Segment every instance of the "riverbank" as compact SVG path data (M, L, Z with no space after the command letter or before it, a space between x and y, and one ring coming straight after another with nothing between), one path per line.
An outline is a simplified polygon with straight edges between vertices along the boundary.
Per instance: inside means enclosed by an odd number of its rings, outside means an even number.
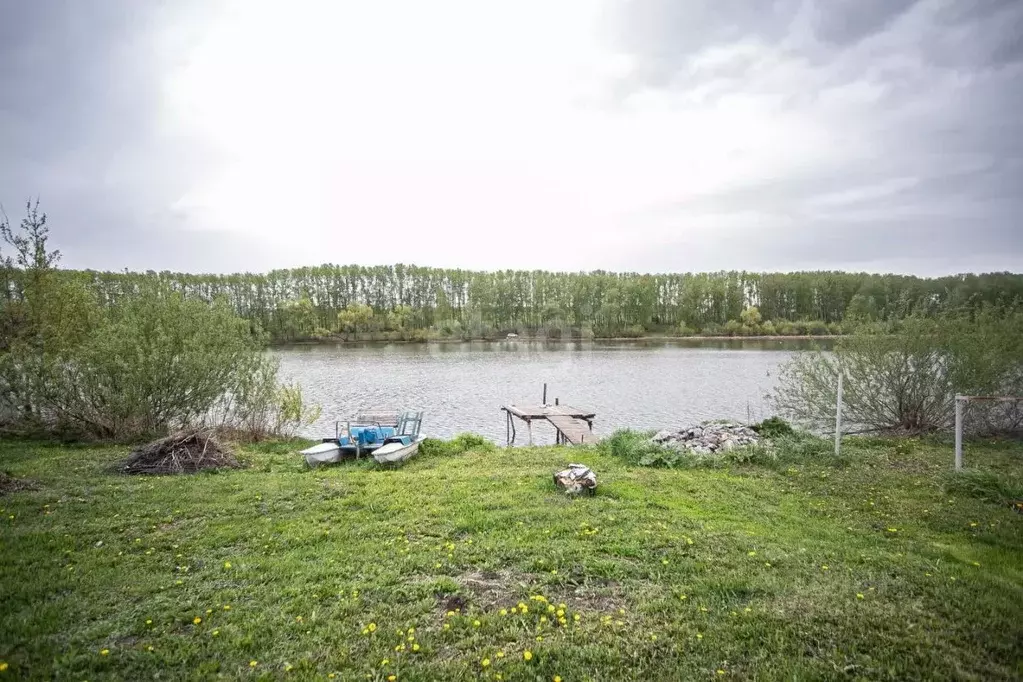
M591 449L533 448L417 458L395 471L363 462L310 471L294 453L297 444L269 444L243 450L244 470L184 477L123 477L109 472L127 448L68 446L0 440L0 460L12 474L35 485L0 497L0 633L0 659L11 678L40 679L230 678L380 680L672 679L828 679L850 674L863 679L947 678L1016 679L1023 632L1017 609L1023 600L1023 520L997 494L1023 477L1023 444L998 442L969 443L968 463L984 470L966 478L950 479L951 445L942 442L850 438L843 448L843 467L792 450L774 467L682 470L638 468ZM594 467L600 482L596 497L570 500L555 490L550 473L571 460Z
M441 338L406 339L378 337L349 339L338 336L273 343L270 347L279 348L310 346L335 346L377 344L407 344L412 345L435 344L452 344L477 342L498 343L584 343L633 342L637 343L652 342L697 342L702 341L717 342L764 341L834 341L842 335L792 335L708 336L694 335L688 336L650 335L648 336L575 338L555 338L535 336L497 337Z

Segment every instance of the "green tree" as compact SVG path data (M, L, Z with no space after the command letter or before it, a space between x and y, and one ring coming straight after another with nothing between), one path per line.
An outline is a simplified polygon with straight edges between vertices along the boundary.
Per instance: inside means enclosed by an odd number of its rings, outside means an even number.
M348 307L341 311L338 315L338 319L342 330L353 334L354 339L358 340L358 333L360 329L365 331L373 320L374 312L370 306L363 304L356 304Z

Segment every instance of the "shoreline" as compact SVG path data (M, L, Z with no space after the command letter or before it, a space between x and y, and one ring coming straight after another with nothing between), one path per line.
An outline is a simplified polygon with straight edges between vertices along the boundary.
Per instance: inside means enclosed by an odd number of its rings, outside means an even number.
M303 346L338 346L366 344L383 345L437 345L467 343L514 343L518 342L551 344L624 342L639 343L655 341L659 342L712 341L783 341L836 340L845 335L765 335L743 336L664 336L658 335L637 337L610 337L554 339L530 336L520 336L513 338L489 338L478 337L467 339L460 338L416 340L388 339L348 340L341 338L311 339L268 344L270 349Z

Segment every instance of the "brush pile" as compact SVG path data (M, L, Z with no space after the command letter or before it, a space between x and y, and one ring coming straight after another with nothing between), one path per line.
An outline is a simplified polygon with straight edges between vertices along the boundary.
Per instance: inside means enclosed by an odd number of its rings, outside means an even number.
M137 449L118 467L121 472L127 474L172 474L193 473L198 471L227 468L239 468L240 465L230 449L218 441L213 432L208 430L185 430L152 442Z

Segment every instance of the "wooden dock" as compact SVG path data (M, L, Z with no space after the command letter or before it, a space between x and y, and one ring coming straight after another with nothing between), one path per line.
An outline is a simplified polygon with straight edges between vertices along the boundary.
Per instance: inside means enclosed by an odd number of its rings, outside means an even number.
M596 415L591 411L583 410L568 406L557 405L526 406L506 405L501 408L506 414L507 445L513 445L516 435L514 417L526 422L529 446L533 444L531 423L535 420L547 421L556 428L557 444L568 444L577 445L595 443L597 439L593 432L593 422Z

